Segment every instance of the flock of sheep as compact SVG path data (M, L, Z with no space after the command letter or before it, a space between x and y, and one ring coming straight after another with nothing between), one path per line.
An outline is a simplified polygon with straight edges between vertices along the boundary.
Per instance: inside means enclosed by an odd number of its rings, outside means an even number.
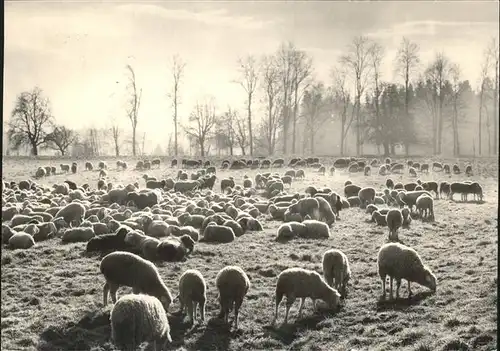
M110 317L113 342L123 350L133 350L144 341L164 344L172 341L167 313L171 304L178 299L182 311L187 310L189 321L195 323L198 311L204 321L207 283L199 270L187 269L179 278L178 295L174 297L161 278L155 263L186 261L198 242L230 243L250 231L263 231L262 216L282 222L274 240L284 242L298 238L328 240L342 209L358 207L370 215L369 221L388 228L388 240L380 248L377 262L384 298L386 294L386 276L390 277L390 297L393 297L393 280L396 280L396 298L403 278L408 281L408 296L412 294L410 283L415 282L436 292L437 279L415 250L405 245L399 237L400 229L410 226L413 219L434 220L434 201L443 197L453 199L453 194L460 193L465 201L470 193L482 201L483 189L477 182L441 182L416 180L407 184L397 183L387 177L383 191L346 182L342 195L329 188L320 189L309 185L302 194L287 191L295 179L304 179L307 173L334 174L342 169L350 173L359 172L368 177L376 166L380 175L387 176L404 172L415 177L428 171L461 174L458 165L420 164L410 161L405 164L397 162L348 158L337 159L331 168L321 164L318 158L291 159L284 174L269 171L258 173L253 179L245 175L239 185L233 177L220 179L220 192L215 190L217 169L210 161L192 160L172 161L171 167L181 167L176 176L160 180L144 174L144 187L137 182L129 184L113 184L106 179L110 168L102 160L98 165L99 176L96 187L67 180L50 188L39 184L30 179L17 182L2 181L2 244L12 249L28 249L40 241L58 237L63 242L87 242L86 251L89 255L101 254L100 271L104 277L103 302L106 307L109 294L114 304ZM285 323L287 323L290 308L296 299L300 299L299 317L306 298L311 298L315 307L320 299L326 308L336 310L345 301L351 273L348 256L337 248L322 253L323 276L315 271L297 267L285 269L277 276L273 325L278 317L278 309L282 299L286 297ZM234 327L238 329L238 312L251 285L247 275L240 266L225 266L217 275L215 283L219 294L220 317L227 322L230 311L234 310ZM284 160L255 159L247 160L223 161L220 167L224 169L264 169L285 167ZM135 168L141 172L161 165L160 159L138 161ZM56 173L56 167L46 166L37 168L34 178L39 179ZM120 286L130 286L134 292L117 299L116 293ZM77 163L60 165L61 172L77 172ZM117 172L129 169L126 162L116 161ZM85 171L95 170L91 162L85 162ZM472 166L466 166L465 173L472 177Z

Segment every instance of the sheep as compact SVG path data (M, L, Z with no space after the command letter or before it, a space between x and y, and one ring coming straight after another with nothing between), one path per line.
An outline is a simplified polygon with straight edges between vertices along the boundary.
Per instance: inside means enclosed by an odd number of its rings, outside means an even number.
M223 318L227 325L229 313L234 304L234 323L235 329L238 329L238 318L239 310L248 291L251 285L250 281L246 273L238 266L226 266L217 273L216 280L216 286L219 292L219 297L220 309L219 318Z
M77 163L75 162L73 162L71 166L71 170L74 175L77 171Z
M308 215L315 219L319 219L320 215L319 203L317 198L304 198L289 206L288 209L291 213L299 213L303 217Z
M388 173L387 166L385 165L381 165L379 168L379 172L378 170L379 175L384 176Z
M188 235L184 235L180 237L171 237L159 243L156 248L156 255L158 260L170 262L175 262L184 261L187 254L191 253L194 248L195 241Z
M228 243L234 241L236 237L232 228L222 225L209 224L203 231L203 238L199 241L207 242L211 242Z
M84 205L80 203L76 202L72 202L61 208L53 217L56 218L62 217L67 224L71 224L74 220L78 226L82 222L85 215L86 209Z
M386 282L386 276L390 276L390 297L392 300L393 284L393 279L396 279L396 298L399 298L399 291L402 279L408 280L408 298L411 298L412 294L410 282L415 282L430 289L432 292L436 292L437 285L437 281L435 276L428 267L424 265L418 253L413 249L405 245L398 243L387 243L380 248L377 261L378 267L378 272L382 282L383 297L385 300L386 294L385 286Z
M47 175L47 173L45 169L41 167L38 167L38 168L35 173L35 178L41 178Z
M408 227L410 224L412 220L412 217L410 216L410 212L408 208L406 207L405 207L401 209L401 212L403 217L403 221L402 226L404 227Z
M454 182L452 183L451 183L449 188L450 190L449 197L452 201L453 200L453 196L456 192L461 194L461 198L462 202L467 200L467 196L469 192L469 184L460 182Z
M357 195L359 198L361 202L361 206L365 208L367 204L373 203L375 196L376 192L374 188L370 187L366 187L361 189L360 189Z
M139 253L139 250L134 246L126 242L125 239L128 233L128 231L122 228L115 233L109 234L105 234L94 237L89 240L86 247L86 252L96 252L107 253L115 251L126 251L135 253Z
M168 236L169 232L170 231L168 229L169 225L163 221L157 220L153 220L152 217L146 215L142 219L143 229L145 234L158 238L159 237L163 237Z
M305 178L305 171L301 169L300 169L296 171L296 176L294 177L299 178L303 178L301 179Z
M469 177L473 175L472 167L471 165L467 165L465 171L466 175Z
M368 165L367 164L364 168L364 174L365 176L369 176L371 173L371 167Z
M120 286L125 286L132 287L134 293L142 293L154 296L160 300L166 312L173 299L169 289L163 282L155 265L149 261L144 259L137 255L132 253L121 251L117 251L108 254L100 261L100 272L104 275L106 282L103 288L103 305L107 306L107 298L109 293L113 302L116 303L116 292Z
M90 162L86 161L85 164L85 170L88 171L92 171L93 169L93 164Z
M99 169L108 169L107 163L104 161L99 161L98 166Z
M410 167L409 170L409 175L413 177L417 177L417 173L415 169L416 168Z
M361 205L361 201L359 197L360 196L351 196L346 199L346 200L349 204L350 207L360 207Z
M19 232L15 232L8 240L8 245L10 249L26 249L30 248L35 245L35 241L31 235L25 232L21 231Z
M322 259L323 272L325 280L328 284L330 286L334 288L340 292L342 298L346 297L347 284L351 276L351 272L348 259L346 255L342 251L335 249L331 249L324 252ZM335 279L335 287L333 283Z
M422 172L429 173L429 164L427 163L423 163L422 165L421 163L420 170Z
M277 231L276 241L283 241L293 239L297 237L306 237L307 233L307 228L304 224L294 221L290 221L292 222L285 223L280 226Z
M402 171L404 167L404 165L399 163L395 163L397 164L392 165L390 169L390 172L393 173L402 173Z
M432 195L428 192L426 191L410 191L406 192L399 192L398 196L400 200L403 204L408 206L410 210L411 211L413 207L416 203L416 199L421 195L426 194L430 196Z
M403 216L400 210L398 209L392 209L388 211L386 215L386 219L387 225L389 229L389 240L392 241L398 241L398 234L397 232L399 228L403 225Z
M200 182L196 180L189 180L191 181L185 180L187 181L179 181L175 182L173 189L174 189L174 192L180 192L182 193L195 190L200 187Z
M233 188L234 188L235 184L234 179L230 178L225 178L221 180L221 192L224 192L226 188L230 187Z
M143 192L144 193L131 192L127 194L126 201L133 201L140 210L141 210L147 207L151 207L159 203L161 199L161 195L160 195L154 191L149 190L151 191Z
M443 167L443 170L445 174L450 174L451 172L450 166L449 164L445 164Z
M387 225L386 216L382 214L379 210L376 210L372 212L372 214L371 221L377 223L377 225L381 226L385 226Z
M180 302L180 313L184 312L184 307L187 307L188 318L190 323L193 323L197 316L197 307L199 308L201 320L205 320L206 286L205 280L201 272L195 269L188 269L183 273L179 279L179 293L178 297Z
M481 201L483 201L483 190L480 184L476 182L473 183L469 185L469 192L473 194L474 195L474 199L476 199L476 196L478 196L478 200Z
M161 349L165 348L167 344L172 342L167 314L160 301L155 297L143 294L129 294L121 297L116 303L110 313L111 331L111 337L115 345L122 350L132 351L137 350L140 345L144 342L153 342L154 346L154 350L157 350L158 343L162 344Z
M418 197L416 201L416 208L419 213L421 219L422 218L423 218L424 213L426 217L431 216L429 217L434 218L434 213L433 209L434 205L433 202L433 198L425 194L423 194Z
M304 235L304 238L315 239L325 239L329 238L330 234L329 226L325 223L313 219L303 220L302 224L306 226L306 231Z
M284 323L288 323L288 317L290 308L297 298L301 298L300 306L298 312L298 316L301 317L303 307L306 298L308 297L312 299L314 307L316 308L316 300L320 299L327 303L330 308L338 308L340 301L340 295L338 291L330 286L328 284L319 273L314 271L296 267L286 269L279 274L277 280L275 294L275 314L271 324L274 325L278 317L278 308L284 296L286 296L286 309Z
M439 198L438 187L438 186L437 182L433 181L429 181L427 182L423 182L421 185L423 189L423 190L430 191L428 192L432 191L435 193L437 198Z
M347 198L354 196L357 196L359 192L362 188L356 185L352 184L349 184L344 187L344 196Z
M366 208L366 213L367 213L371 215L373 212L378 210L378 207L374 204L369 204Z
M314 197L318 200L319 208L320 220L325 220L328 226L332 225L336 221L336 217L329 202L325 199L322 197L317 196L319 197Z
M69 172L70 169L70 165L66 164L60 164L61 171L64 172Z
M61 241L65 243L83 242L87 242L88 241L96 235L94 231L93 227L76 227L72 228L68 228L64 233L61 238Z

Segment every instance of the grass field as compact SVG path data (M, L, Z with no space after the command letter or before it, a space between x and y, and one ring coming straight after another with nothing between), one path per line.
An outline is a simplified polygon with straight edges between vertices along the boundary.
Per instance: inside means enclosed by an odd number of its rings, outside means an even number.
M412 221L410 228L400 230L400 240L415 248L437 277L437 294L428 294L426 288L413 284L414 298L407 300L405 280L401 288L402 298L393 302L380 301L381 282L378 276L376 262L378 249L387 239L387 229L365 221L369 216L357 207L341 211L341 220L334 224L329 240L295 240L285 244L275 242L274 238L280 223L263 216L264 231L247 233L230 244L197 244L192 256L185 262L159 265L160 274L175 296L178 290L178 278L187 268L198 268L208 283L207 323L190 328L176 313L169 315L173 341L171 349L182 350L495 350L497 341L497 257L498 165L497 161L480 163L482 175L471 177L483 186L486 201L480 204L472 202L464 203L447 200L435 200L435 222ZM104 280L99 271L99 257L84 257L85 243L62 245L59 239L51 239L25 251L2 249L1 290L1 332L2 350L115 350L110 341L109 315L111 304L102 308L102 288ZM284 315L283 302L277 326L270 325L274 312L274 292L277 275L284 269L294 266L313 269L321 273L321 254L329 248L339 248L346 253L350 261L352 276L345 306L335 315L313 313L311 301L307 300L302 319L296 320L298 302L292 307L288 326L281 325ZM242 306L239 331L230 331L217 319L218 305L216 301L215 276L222 267L231 264L240 265L248 274L252 285ZM293 182L292 191L303 191L308 185L328 186L341 194L348 175L341 172L334 176L319 176L306 169L306 179ZM8 181L26 179L40 165L50 165L49 161L3 161L3 178ZM48 185L68 179L80 184L87 182L95 187L98 173L81 171L76 174L51 176L37 181ZM112 166L108 176L112 182L127 183L136 180L143 174L132 170L123 172L115 171L113 161L107 161ZM349 177L355 184L382 189L386 177L357 174ZM218 171L217 192L222 178L231 174L240 185L244 174L254 177L256 171ZM150 175L161 177L176 172L162 164L161 169L148 171ZM422 175L421 180L444 180L442 173ZM410 181L406 176L393 176L394 181ZM123 287L118 292L119 296L131 290ZM173 303L170 312L178 310L178 303ZM450 177L452 181L463 179L463 175ZM84 169L81 161L78 169Z

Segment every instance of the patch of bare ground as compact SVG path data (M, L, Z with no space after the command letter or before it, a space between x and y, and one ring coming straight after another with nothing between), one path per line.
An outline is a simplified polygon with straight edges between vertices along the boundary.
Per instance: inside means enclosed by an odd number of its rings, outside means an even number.
M263 219L265 231L248 233L229 244L197 244L195 251L186 262L159 265L160 274L175 295L178 289L178 278L185 269L198 268L208 282L207 323L190 328L176 313L178 303L172 305L170 317L174 350L472 350L496 350L497 334L497 216L498 164L475 161L475 166L481 170L481 175L471 177L484 187L485 203L464 203L447 200L435 200L435 222L412 221L410 228L400 230L400 240L415 248L438 277L437 294L430 294L425 288L413 284L413 298L407 299L406 280L402 283L400 299L390 302L380 300L381 286L376 263L378 249L387 239L387 229L365 221L369 216L357 207L341 211L341 220L335 223L329 240L295 240L285 244L273 241L280 222ZM115 351L110 341L109 313L111 306L102 307L102 288L104 281L98 270L99 258L84 256L85 243L62 245L58 239L50 239L26 251L2 249L1 272L1 338L3 350L39 350L43 351L72 350ZM285 268L297 266L322 272L320 255L329 248L339 248L347 254L351 263L352 277L345 306L335 314L313 311L310 299L306 302L303 318L296 320L297 303L292 308L288 326L281 325L284 315L284 302L281 307L277 326L270 325L274 312L274 291L277 275ZM241 309L240 330L231 332L216 318L219 307L216 300L215 276L222 267L233 264L240 265L248 274L252 285ZM306 169L306 180L293 182L292 191L303 191L307 185L328 186L342 194L344 181L349 177L357 184L382 189L386 177L357 174L349 176L340 171L334 176L319 176ZM40 165L50 165L49 161L21 161L3 161L3 176L6 181L23 179ZM68 179L80 184L87 182L95 186L98 176L96 172L81 171L76 174L50 176L38 181L48 185ZM108 161L112 169L109 173L110 181L125 183L139 179L143 172L114 170L114 162ZM244 170L240 171L218 171L218 180L231 174L241 184L244 173L253 177L257 171ZM460 180L466 176L444 177L442 172L421 176L422 180ZM161 177L175 173L163 164L160 169L148 171L150 175ZM411 181L407 176L393 176L394 181ZM119 296L131 290L120 287ZM79 162L79 169L83 169L83 162Z

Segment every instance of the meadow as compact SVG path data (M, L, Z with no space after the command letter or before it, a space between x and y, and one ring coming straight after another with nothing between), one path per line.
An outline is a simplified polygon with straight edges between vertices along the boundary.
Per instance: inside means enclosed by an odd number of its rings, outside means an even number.
M185 269L195 268L201 271L208 284L205 324L190 327L177 313L178 301L171 306L169 317L173 342L170 349L175 350L483 350L493 350L497 348L498 164L496 160L472 162L476 174L469 179L481 183L484 191L484 202L460 202L460 195L455 195L455 201L444 199L435 200L435 221L414 220L408 229L400 229L399 236L406 244L414 248L438 278L437 292L433 294L417 284L412 284L413 298L407 299L406 280L402 282L400 299L389 301L381 299L381 281L377 272L377 252L387 240L388 229L368 222L369 215L359 208L349 208L340 212L340 220L333 225L330 238L326 240L297 239L284 244L274 241L280 223L266 215L260 216L265 231L248 233L229 244L198 243L186 262L158 264L160 274L174 295L178 293L178 279ZM86 243L62 244L59 237L38 243L28 250L10 250L2 247L1 272L1 350L38 350L42 351L75 350L109 351L116 350L110 340L109 314L112 305L102 306L102 290L104 279L99 271L99 257L89 257L84 254ZM292 307L288 325L281 325L284 317L284 301L280 307L278 323L274 326L270 325L274 312L274 292L277 274L288 267L301 267L322 272L321 259L323 252L331 248L339 248L349 257L352 274L345 304L338 313L314 312L311 301L307 299L302 319L295 319L299 301ZM216 300L215 275L225 265L240 265L247 273L252 284L240 312L240 328L234 332L216 318L220 307ZM60 174L59 160L7 159L2 162L3 180L18 181L32 176L38 166L57 165L59 174L35 180L50 186L68 179L79 184L88 183L93 187L97 185L98 172L83 171L84 161L78 161L78 174ZM349 174L339 170L334 176L320 175L306 168L306 178L292 182L291 191L303 192L307 186L330 187L342 195L345 180L351 179L355 184L383 189L386 177L377 175ZM144 187L143 172L133 170L117 171L113 159L108 159L110 182L124 184L137 181ZM254 177L258 170L218 170L215 191L220 192L220 179L232 175L237 184L242 184L243 175ZM420 175L420 180L465 180L465 174L449 176L432 172ZM175 175L177 171L164 161L160 167L146 172L158 178ZM403 183L415 180L405 175L391 175L392 179ZM118 297L132 290L123 286L118 292ZM134 166L136 161L129 159L129 168ZM470 160L460 160L462 168ZM324 160L323 164L331 164L334 159ZM282 173L288 168L275 170Z

